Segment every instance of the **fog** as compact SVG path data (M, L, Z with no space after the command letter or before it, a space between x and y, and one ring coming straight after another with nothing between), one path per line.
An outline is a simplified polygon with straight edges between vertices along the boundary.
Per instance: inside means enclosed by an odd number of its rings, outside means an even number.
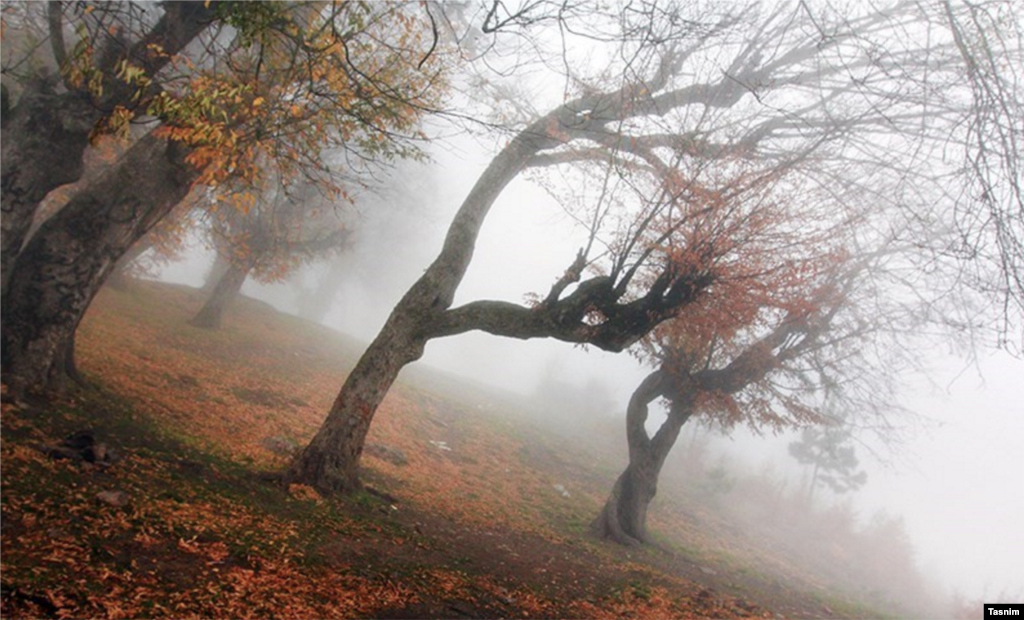
M903 450L901 467L872 471L872 480L858 499L866 506L881 507L904 515L921 557L921 564L937 573L947 587L988 600L996 600L1002 592L1020 596L1024 574L1019 552L1024 548L1024 529L1020 526L1024 505L1024 485L1020 484L1021 467L1019 459L1020 441L1024 434L1024 419L1021 414L1024 397L1024 364L1005 354L988 354L973 367L951 358L936 364L935 380L946 383L946 388L908 390L908 399L913 409L939 423L938 427L915 436Z
M842 496L824 492L816 496L818 507L847 503L865 526L878 514L902 518L920 570L949 596L988 601L1020 595L1024 577L1019 555L1024 546L1020 517L1024 512L1024 485L1020 481L1020 438L1024 436L1024 416L1020 416L1024 393L1024 362L1006 354L980 350L974 362L938 349L926 352L928 372L904 377L903 404L919 417L898 418L905 440L896 447L886 446L866 434L857 453L869 482L857 492ZM323 323L368 342L379 330L394 304L437 253L452 215L494 149L464 137L433 150L431 163L403 168L385 183L384 194L391 203L361 210L354 218L355 245L343 255L343 284ZM627 400L647 371L628 354L614 354L553 341L520 341L474 333L431 341L420 363L531 398L545 382L572 386L579 392L601 386L594 416L623 418ZM472 266L458 293L456 304L477 299L504 299L521 303L526 293L543 293L570 262L580 244L573 238L580 235L559 207L539 188L522 179L514 182L493 209L480 238ZM794 490L806 482L806 474L786 452L797 434L757 435L738 428L726 436L711 434L709 450L741 475L769 472ZM184 259L162 269L161 278L199 286L212 255L198 247ZM295 312L295 288L288 283L267 286L247 283L244 292L290 312ZM624 433L616 422L616 436L602 439L625 450ZM313 266L298 277L313 281L321 267ZM676 454L688 449L680 440ZM416 188L410 201L409 183Z
M734 15L712 3L683 3L690 14L652 3L526 3L520 4L419 3L433 42L399 62L381 62L382 52L419 38L385 28L364 47L375 88L345 88L320 100L323 87L364 74L334 22L330 71L262 73L263 58L286 58L262 38L252 84L222 103L225 129L178 126L181 106L141 104L148 91L176 97L195 90L199 108L217 108L189 73L216 57L210 76L233 72L233 44L218 50L220 37L249 36L244 18L182 55L181 77L139 77L126 55L117 79L139 85L131 106L136 124L169 128L134 144L181 140L201 175L170 188L196 200L172 215L171 192L132 196L113 185L133 165L155 181L129 148L91 151L100 181L83 176L68 202L6 210L33 226L5 252L5 330L39 338L29 301L46 295L8 293L7 268L18 267L18 292L73 286L65 299L89 300L113 271L196 287L208 284L217 253L254 254L256 243L226 249L211 226L219 193L244 170L234 151L268 155L247 163L273 194L312 212L281 220L275 265L232 265L244 294L368 343L442 249L449 224L483 171L500 151L511 182L496 174L469 218L484 222L466 276L459 282L461 253L431 273L434 290L408 305L392 347L373 360L361 393L339 402L349 449L330 453L329 441L279 454L294 464L283 479L326 491L356 491L364 432L405 353L427 340L423 357L402 371L401 379L457 377L502 405L479 413L505 412L550 431L566 448L602 455L588 465L616 499L601 516L637 509L641 528L603 534L622 543L673 541L669 523L727 549L684 548L684 562L731 564L731 535L755 567L748 585L797 590L823 605L837 585L860 601L897 614L942 615L986 602L1024 601L1024 470L1020 462L1024 406L1022 197L1019 159L1021 27L1013 3L988 6L908 3L885 8L756 2ZM94 148L105 130L133 135L118 86L92 111L69 95L104 88L90 47L69 65L60 35L80 21L83 44L93 8L24 9L8 15L27 29L17 47L46 48L32 32L48 33L60 71L34 73L34 50L15 58L5 38L4 115L12 146L38 139L20 112L63 79L54 100L95 117ZM524 303L543 298L556 282L563 284L520 328L618 346L672 327L654 356L611 352L549 339L518 340L477 332L431 339L432 334L515 323L497 311L481 318L433 311L484 299ZM799 463L802 430L750 430L825 421L821 428L851 430L864 485L847 492L829 482L827 465ZM613 492L606 463L627 466L626 405L656 364L662 372L645 429L652 436L665 420L687 421L658 480L662 441L639 442L631 423L629 457L645 458ZM142 9L137 33L95 27L126 51L156 26L157 14ZM351 236L320 210L331 195L310 162L323 163L344 190L333 207ZM322 46L302 29L319 20L314 4L282 43L300 43L291 60ZM44 186L14 166L5 175L16 202ZM59 374L71 373L78 316L68 324ZM351 99L400 121L348 118ZM86 207L101 189L132 215ZM32 148L10 148L10 161L37 167ZM233 196L240 211L251 212L254 185ZM289 129L244 145L235 136L261 136L278 122ZM580 281L598 272L617 259L609 282ZM568 210L575 202L593 225L586 231ZM133 270L129 241L149 249ZM177 242L186 235L180 256L152 258ZM324 486L306 474L346 476ZM146 230L172 238L139 244ZM387 84L413 58L416 71ZM386 93L393 101L377 106L369 92ZM329 304L318 307L317 292L330 291ZM51 315L72 314L51 299ZM323 459L318 467L301 467L309 455ZM421 147L425 161L402 159ZM97 245L83 242L95 223ZM446 284L459 281L453 304ZM1017 346L1017 356L990 346Z

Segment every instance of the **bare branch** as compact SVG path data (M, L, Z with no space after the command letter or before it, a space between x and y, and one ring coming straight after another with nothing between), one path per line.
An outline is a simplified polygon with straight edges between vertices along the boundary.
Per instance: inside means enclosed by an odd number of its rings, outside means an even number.
M51 49L59 71L64 69L67 59L67 54L63 31L63 15L62 2L58 1L48 3L47 11Z

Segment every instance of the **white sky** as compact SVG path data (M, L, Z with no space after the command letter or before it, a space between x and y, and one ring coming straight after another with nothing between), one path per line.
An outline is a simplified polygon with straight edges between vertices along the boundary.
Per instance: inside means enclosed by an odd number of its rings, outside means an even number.
M1024 464L1021 459L1024 436L1024 362L1004 354L993 353L961 374L963 364L949 358L934 379L949 386L938 392L922 389L908 393L907 403L916 411L942 423L939 428L920 433L904 450L909 466L896 471L874 471L861 500L867 505L875 505L903 514L914 542L918 545L922 565L936 572L950 588L993 603L1001 593L1024 597Z

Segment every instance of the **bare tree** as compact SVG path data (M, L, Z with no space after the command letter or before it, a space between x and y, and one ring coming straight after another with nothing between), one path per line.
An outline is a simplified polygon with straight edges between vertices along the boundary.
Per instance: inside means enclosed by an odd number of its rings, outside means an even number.
M953 41L953 58L960 61L960 77L967 83L969 94L957 88L959 97L969 97L968 113L960 129L964 136L957 144L963 149L962 162L957 171L964 177L962 192L953 196L954 219L959 237L947 251L969 260L971 285L993 295L1001 307L1001 344L1005 346L1024 346L1012 333L1024 303L1024 192L1024 173L1021 156L1024 143L1021 127L1024 120L1024 73L1021 51L1024 34L1020 18L1022 6L1014 2L955 3L950 0L942 0L942 17Z

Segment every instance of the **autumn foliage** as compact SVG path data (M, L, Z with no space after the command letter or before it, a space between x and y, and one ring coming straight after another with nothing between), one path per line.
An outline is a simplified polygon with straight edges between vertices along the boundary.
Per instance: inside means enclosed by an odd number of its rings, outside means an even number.
M337 376L352 366L355 347L324 329L278 315L251 301L240 305L236 329L210 334L187 326L184 321L202 300L198 293L144 282L132 293L104 291L83 328L80 352L82 369L110 391L83 394L40 417L33 404L3 402L4 617L68 616L345 617L409 614L417 616L644 618L762 617L781 600L723 594L724 586L655 553L626 561L614 550L587 542L584 526L603 497L608 474L594 469L594 454L563 445L516 416L495 395L458 388L459 399L450 396L440 376L411 377L387 398L369 442L405 454L404 466L377 455L368 457L368 484L388 497L365 494L343 500L326 498L299 484L284 489L259 475L282 465L288 451L314 432ZM52 459L39 450L85 425L90 425L118 456L109 466ZM118 507L97 499L98 493L117 490L127 494L128 504ZM715 552L722 540L695 538L688 543L702 554ZM793 590L787 603L810 610L816 603ZM657 517L658 527L670 532L678 523ZM567 498L552 487L558 483L570 490Z
M97 65L96 35L80 38L64 70L70 85L88 88L95 97L102 97L105 82L114 81L134 92L133 107L119 105L109 112L93 134L97 138L105 133L126 137L130 123L150 117L161 120L156 129L163 137L189 147L188 161L200 171L199 184L217 186L231 179L255 182L268 161L288 177L303 176L320 180L340 193L341 186L329 183L334 174L324 154L352 153L364 160L416 154L410 138L422 137L416 125L423 114L434 109L444 89L445 53L432 38L423 13L410 3L259 4L216 2L215 16L237 30L236 40L228 46L210 40L202 53L169 56L157 45L148 50L155 57L165 56L170 68L158 80L126 58L108 76Z

